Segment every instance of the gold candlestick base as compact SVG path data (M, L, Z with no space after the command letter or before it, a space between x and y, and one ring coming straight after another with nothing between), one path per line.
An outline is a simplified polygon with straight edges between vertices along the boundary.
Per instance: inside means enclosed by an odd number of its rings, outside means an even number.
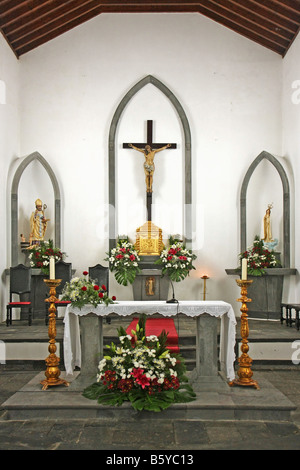
M68 382L60 378L60 371L58 367L60 359L55 353L57 348L55 343L56 333L56 312L55 301L57 300L56 295L56 290L57 286L61 283L61 279L44 279L44 281L50 289L50 297L46 301L50 303L49 310L49 322L48 329L49 341L49 345L48 350L50 354L45 360L47 367L45 373L46 379L40 382L42 386L43 384L42 390L46 390L49 386L53 386L62 385L69 386Z
M230 386L238 385L239 386L251 386L257 389L260 388L257 382L252 379L253 373L251 369L252 361L248 354L249 348L248 341L247 339L249 335L248 317L247 312L248 312L247 303L252 301L247 296L247 287L254 281L250 280L241 280L236 280L237 284L241 287L241 298L237 299L237 301L242 302L241 313L242 311L241 320L241 331L242 343L241 347L242 355L238 358L239 365L239 369L237 373L239 378L229 382Z

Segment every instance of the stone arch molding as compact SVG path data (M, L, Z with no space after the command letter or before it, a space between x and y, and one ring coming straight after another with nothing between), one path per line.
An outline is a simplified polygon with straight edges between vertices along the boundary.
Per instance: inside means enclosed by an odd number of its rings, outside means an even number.
M115 206L116 198L116 183L115 179L116 157L116 146L115 142L118 124L121 118L123 111L134 95L144 87L151 84L158 88L170 101L176 110L182 125L184 134L185 150L184 158L185 170L185 184L184 203L185 207L184 216L184 223L185 241L187 246L191 243L192 233L192 212L191 163L191 135L189 123L185 112L181 104L174 94L159 80L152 75L148 75L137 83L128 91L119 104L114 114L111 124L109 134L109 219L110 249L115 246L116 222L116 210Z
M59 185L53 170L45 159L39 152L34 152L23 159L16 171L13 178L11 189L11 265L13 266L18 264L18 196L19 184L23 173L30 163L36 160L44 167L51 181L53 189L55 202L54 206L55 232L55 244L60 247L61 241L61 199Z
M281 179L283 191L283 263L283 267L290 268L290 193L288 177L281 163L271 154L263 150L255 159L250 166L244 178L241 189L240 202L241 238L241 253L247 249L247 235L246 227L247 229L246 214L246 199L248 184L255 170L260 163L264 159L268 160L277 170Z

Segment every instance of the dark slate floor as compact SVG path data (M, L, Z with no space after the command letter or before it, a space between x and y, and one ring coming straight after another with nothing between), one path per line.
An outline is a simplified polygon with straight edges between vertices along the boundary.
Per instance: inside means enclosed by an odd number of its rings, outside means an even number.
M218 421L170 420L166 421L151 419L142 421L136 416L126 420L119 420L114 417L110 419L84 419L6 420L5 411L0 409L0 450L99 450L98 463L112 464L112 459L124 459L118 462L126 465L125 455L140 458L136 466L143 469L146 463L158 464L158 454L161 464L166 455L177 454L172 463L180 462L185 464L188 454L193 464L199 466L202 460L198 450L300 450L300 375L298 366L269 366L262 367L257 373L277 388L296 405L296 410L292 412L291 421L278 422L274 421ZM16 370L0 367L0 404L2 404L17 391L29 382L37 374L36 370ZM276 337L279 333L286 337L300 340L300 333L283 325L263 322L263 325L253 329L257 337L264 336L262 329L268 327L268 335ZM35 336L40 340L42 333L47 340L47 329L33 325L30 335ZM13 331L0 325L0 340L6 340ZM114 333L115 325L107 325L107 334ZM62 333L62 325L58 326L58 340ZM186 324L186 330L190 329Z

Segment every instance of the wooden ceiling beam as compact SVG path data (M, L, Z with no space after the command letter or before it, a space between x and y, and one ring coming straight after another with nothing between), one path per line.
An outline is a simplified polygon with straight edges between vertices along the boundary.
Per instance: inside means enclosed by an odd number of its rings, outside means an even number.
M7 41L18 56L40 45L89 20L102 13L166 13L197 12L250 39L278 53L283 56L298 33L300 22L300 0L191 0L184 2L180 0L96 0L67 0L63 2L59 0L0 0L0 28Z
M203 14L207 16L211 15L218 18L217 22L218 21L222 23L230 23L232 28L237 27L236 31L239 32L242 30L248 35L255 35L264 39L276 45L284 48L287 47L289 41L288 39L280 38L277 34L273 32L268 30L245 17L243 17L224 6L229 3L224 0L217 1L211 0L206 1L204 0L200 0L199 3L200 4L199 8Z
M283 17L287 18L293 21L300 22L300 0L291 0L290 2L283 0L250 0L254 5L254 9L257 6L265 7L268 12L275 12ZM293 5L293 7L290 6Z
M35 0L17 1L9 0L9 4L5 7L1 1L0 8L0 18L1 24L3 24L10 21L32 12L42 7L46 4L51 8L51 4L53 3L53 0L40 0L42 1Z
M275 29L278 28L281 30L286 31L294 35L297 30L299 23L286 18L274 11L271 11L260 5L254 5L255 2L251 0L231 0L231 3L239 6L245 9L245 13L251 17L253 14L257 18L259 18L259 21L263 22L266 24L274 25Z
M82 12L89 12L89 6L95 5L94 0L88 0L84 1L74 2L74 0L68 0L70 1L65 1L62 5L61 1L57 1L57 6L50 9L46 7L43 11L37 11L33 14L28 17L23 16L23 17L14 21L14 22L3 26L8 36L12 35L20 37L28 33L38 29L43 25L47 24L57 19L64 18L68 14L74 14L74 17L77 9L80 8Z
M248 28L256 30L257 28L261 28L261 31L265 30L267 36L269 31L273 37L278 36L285 40L290 41L293 37L295 33L295 28L292 30L288 30L284 28L277 22L276 23L268 18L263 17L244 5L248 5L246 1L240 0L239 1L233 0L218 0L218 2L213 0L213 3L218 3L218 7L219 6L227 11L228 18L232 17L234 21L238 24L248 25Z

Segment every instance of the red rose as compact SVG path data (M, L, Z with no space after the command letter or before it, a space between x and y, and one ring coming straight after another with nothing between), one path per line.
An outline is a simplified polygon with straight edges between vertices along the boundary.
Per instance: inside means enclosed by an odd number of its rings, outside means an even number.
M88 271L83 271L83 275L86 275L84 276L88 275Z
M98 285L94 285L94 290L98 291L99 290L99 286Z
M112 296L112 300L115 301L116 300L116 296Z
M106 287L107 286L103 285L101 286L102 290L106 291Z
M87 289L86 285L85 287L84 285L81 289L82 291L86 291Z
M104 295L103 292L100 292L99 294L99 298L103 298Z

